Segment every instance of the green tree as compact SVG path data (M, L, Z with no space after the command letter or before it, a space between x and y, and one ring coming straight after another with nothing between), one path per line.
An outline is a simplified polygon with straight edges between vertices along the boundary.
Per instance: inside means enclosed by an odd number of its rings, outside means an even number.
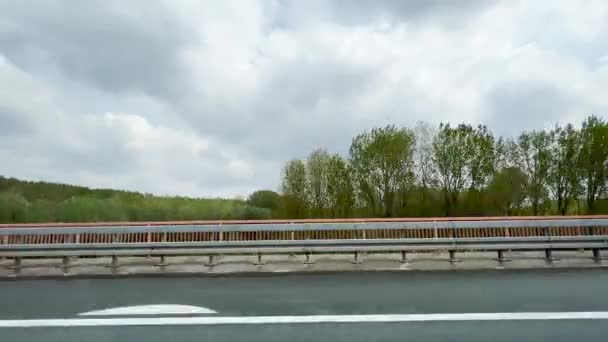
M470 134L470 126L461 125L453 129L449 124L441 123L438 132L433 141L433 161L437 168L439 183L444 195L444 206L446 215L453 215L458 202L458 196L464 189L466 182L466 173L467 157L469 153L468 138Z
M476 191L481 191L487 184L490 178L494 174L498 158L496 147L496 142L494 136L488 130L486 126L480 125L475 130L470 130L467 152L469 153L468 157L469 189Z
M307 215L308 200L307 196L306 167L303 161L294 159L288 162L283 171L282 191L284 195L284 201L286 213L287 216L293 218L305 218Z
M585 190L587 209L588 213L595 213L595 205L605 186L608 173L607 169L608 165L608 123L596 116L589 116L583 123L581 131L581 147L580 170L582 174Z
M495 172L499 158L496 145L501 146L496 141L492 133L488 130L486 126L480 125L470 131L468 146L467 176L468 186L468 190L466 194L466 214L473 215L485 215L487 210L485 203L485 190L492 176Z
M27 215L29 203L22 195L16 193L10 192L2 192L0 195L0 222L7 223L20 223L27 222Z
M532 131L530 132L523 132L519 137L513 153L518 165L528 178L526 192L531 204L533 215L538 215L541 210L541 205L547 197L547 188L548 178L551 160L551 153L550 148L552 140L550 133L545 131Z
M444 195L444 205L447 215L454 215L458 206L458 197L468 188L468 194L467 198L471 208L476 211L480 211L481 194L495 170L498 158L494 136L488 131L487 127L481 125L475 128L469 125L461 124L454 128L447 124L442 123L433 142L433 160L438 172L440 186Z
M413 165L414 135L410 129L390 125L382 128L376 128L358 135L353 140L350 147L351 161L363 200L374 215L393 216L396 193L413 184Z
M423 213L426 212L426 208L430 206L431 199L430 194L435 186L437 185L437 173L433 159L433 140L436 134L436 131L428 122L418 121L414 129L415 139L415 149L414 154L415 172L418 185L418 192L420 199L419 205Z
M352 175L352 169L344 159L338 154L334 154L329 157L327 178L327 190L328 204L331 209L331 217L348 217L352 215L352 210L355 204L354 191Z
M553 141L550 148L551 160L548 178L548 185L557 203L557 210L561 215L565 215L573 201L576 199L581 190L580 163L581 142L580 138L580 134L570 123L564 127L556 126L551 133Z
M313 211L313 215L318 217L323 216L324 209L328 208L328 177L330 157L329 153L323 149L316 149L308 156L306 165L307 187L307 197L310 202L310 206Z
M258 190L249 195L247 202L250 206L261 208L265 208L270 210L275 211L279 209L281 205L281 196L277 193L273 191L269 190Z
M500 214L509 216L510 215L517 215L526 197L527 178L523 171L517 167L504 167L494 175L488 187L488 194L494 207L498 209Z

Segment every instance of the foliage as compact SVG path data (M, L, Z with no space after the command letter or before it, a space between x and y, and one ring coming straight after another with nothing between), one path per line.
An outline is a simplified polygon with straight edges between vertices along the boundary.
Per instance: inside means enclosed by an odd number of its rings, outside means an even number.
M329 157L327 177L327 188L328 206L330 209L330 217L348 217L352 215L352 210L355 204L355 196L353 182L353 171L349 164L339 154L335 154Z
M551 133L544 131L532 131L530 132L523 132L518 138L517 144L513 145L515 149L513 154L516 159L516 163L526 175L528 180L527 183L526 192L532 208L532 215L542 214L544 207L540 207L547 198L548 194L548 178L551 161L551 153L550 148L552 141Z
M587 208L589 213L595 213L595 205L599 197L605 189L606 179L608 176L607 166L608 160L608 123L596 116L591 116L582 124L581 135L581 149L580 170L583 174Z
M321 149L315 150L305 163L299 164L297 173L307 175L303 184L300 204L307 207L298 209L308 217L428 216L455 215L524 215L588 213L608 213L607 183L608 173L608 124L597 116L590 116L578 128L571 124L556 127L552 130L524 131L515 138L496 138L486 126L440 124L436 129L423 122L418 122L413 130L391 126L372 129L355 136L351 144L348 160ZM344 201L336 201L335 190L338 179L343 186ZM330 161L336 157L336 164Z
M295 218L303 218L307 216L307 209L309 205L307 189L308 189L306 178L306 166L302 160L292 160L284 167L283 175L282 190L284 194L284 208L285 216Z
M527 178L523 171L517 167L505 167L495 174L490 183L488 189L489 197L494 208L497 209L497 213L501 215L517 215L526 197Z
M494 172L497 161L495 142L493 135L489 132L485 126L479 126L475 128L469 125L461 124L454 128L447 124L442 123L433 141L433 160L439 176L439 183L444 195L445 215L454 215L457 208L460 195L468 187L469 198L474 197L478 199L481 189L486 186L489 178Z
M131 192L107 190L97 190L62 184L22 181L12 178L0 177L0 223L51 222L90 222L113 221L154 221L177 220L232 219L258 219L271 218L274 212L269 208L258 207L242 201L221 199L195 199L191 198L154 196Z
M247 202L250 206L269 209L269 210L274 211L279 209L281 205L281 195L276 192L269 190L258 190L249 195Z
M306 185L308 188L307 192L309 193L310 206L313 210L313 216L322 216L324 209L328 207L329 198L328 197L328 185L330 156L326 150L321 149L317 149L310 154L307 160L306 167Z
M410 187L414 180L413 165L414 133L409 129L390 125L382 128L376 128L358 135L353 140L350 147L351 164L364 202L374 215L393 216L395 200L398 193L405 191Z
M557 204L557 210L562 216L567 213L570 206L581 192L581 173L579 167L581 155L581 143L580 134L570 123L563 128L558 126L551 132L552 143L550 148L551 158L550 166L548 176L548 185Z

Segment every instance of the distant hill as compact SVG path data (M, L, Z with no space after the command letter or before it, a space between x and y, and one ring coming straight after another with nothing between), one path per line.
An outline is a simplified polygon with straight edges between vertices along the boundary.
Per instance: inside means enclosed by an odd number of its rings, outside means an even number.
M215 199L157 196L135 192L107 189L93 189L85 187L58 183L24 181L0 176L0 223L49 222L83 222L193 220L216 219L261 219L273 217L270 209L255 207L242 200L228 199Z

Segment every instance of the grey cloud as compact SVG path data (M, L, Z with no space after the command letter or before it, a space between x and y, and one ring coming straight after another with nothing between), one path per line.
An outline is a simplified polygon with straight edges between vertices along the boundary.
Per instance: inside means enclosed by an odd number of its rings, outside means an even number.
M549 84L533 82L509 82L499 84L490 91L485 98L488 111L486 124L497 134L507 136L513 136L524 130L529 130L541 128L548 128L561 121L561 115L568 113L576 108L577 100L564 91Z
M377 84L377 71L367 68L354 68L335 61L327 61L312 63L300 59L284 64L275 64L269 73L268 78L260 83L252 102L238 108L205 108L205 102L200 100L198 110L188 110L183 112L189 122L196 123L198 130L228 143L239 145L243 150L260 157L270 155L276 158L285 159L297 155L303 155L316 146L337 147L349 142L358 122L353 117L355 109L352 105L358 98L365 95L373 85Z
M447 23L460 21L493 5L497 0L460 0L456 1L436 0L409 0L405 1L399 0L357 1L344 0L332 0L332 8L336 16L351 24L366 23L379 17L391 18L397 20L414 21L418 21L430 19L440 19Z
M107 135L108 131L105 137L88 137L86 145L76 148L63 145L60 143L52 143L48 146L38 150L48 159L50 166L55 170L68 173L92 171L109 176L121 174L143 172L138 166L137 155L125 148L124 141L117 139Z
M5 138L11 138L15 136L33 133L32 124L29 119L28 114L11 108L6 107L0 104L0 139Z
M58 71L72 78L112 92L141 91L164 95L174 91L180 81L175 78L180 74L176 53L185 40L184 32L177 22L167 14L167 10L161 5L145 1L119 1L71 2L67 6L65 2L50 0L34 4L27 2L3 2L2 15L4 21L0 27L0 45L3 53L14 63L23 69L37 73Z
M281 11L278 15L272 18L270 27L285 29L291 29L311 23L326 22L333 22L348 26L365 26L380 19L389 19L392 23L409 22L418 24L426 21L445 26L461 25L472 16L479 13L495 4L498 0L378 0L374 1L356 0L311 0L307 1L279 1Z

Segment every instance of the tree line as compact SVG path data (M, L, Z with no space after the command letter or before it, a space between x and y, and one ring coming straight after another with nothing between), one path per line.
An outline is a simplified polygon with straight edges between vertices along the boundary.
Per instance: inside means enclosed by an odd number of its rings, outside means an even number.
M286 162L282 171L280 191L262 190L250 194L247 200L170 197L107 189L90 189L85 187L43 182L29 182L0 176L0 223L49 222L152 221L225 219L389 217L462 216L574 214L593 214L608 213L608 122L599 116L589 116L578 127L568 124L550 129L525 131L513 138L496 137L485 125L460 124L453 126L445 122L436 127L421 121L412 128L391 125L371 129L354 136L347 156L316 148L305 160L295 159Z
M215 199L157 196L139 193L106 189L90 189L85 187L44 182L30 182L0 176L0 223L61 222L98 222L121 221L156 221L230 219L266 219L272 217L271 209L251 206L245 200L230 199Z
M373 217L454 216L575 214L608 213L607 193L608 165L608 122L597 116L588 116L579 127L569 124L545 130L527 130L512 138L497 137L484 125L461 124L453 126L445 122L436 127L421 121L413 128L390 125L369 130L356 135L352 140L347 158L320 148L315 150L304 160L292 159L284 165L281 184L281 195L265 193L266 198L275 197L275 215L293 218L324 217Z

